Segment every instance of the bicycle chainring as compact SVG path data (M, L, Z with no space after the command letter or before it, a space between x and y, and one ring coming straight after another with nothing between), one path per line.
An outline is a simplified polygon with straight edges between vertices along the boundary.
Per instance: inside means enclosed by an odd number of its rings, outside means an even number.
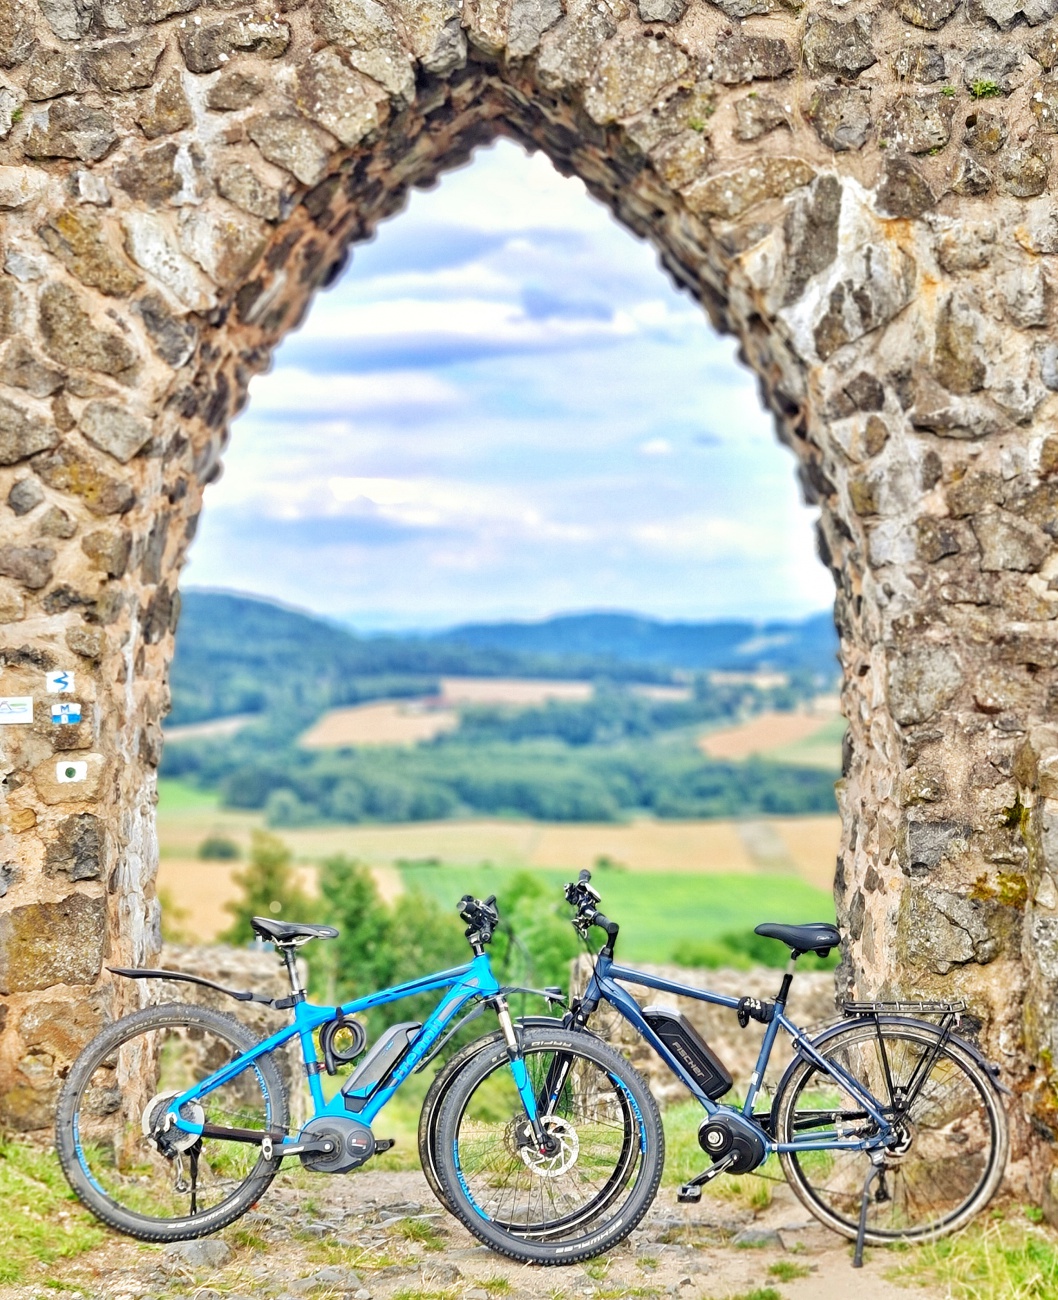
M353 1119L339 1116L322 1116L308 1122L298 1135L298 1141L331 1141L335 1148L330 1152L306 1152L299 1157L303 1166L310 1171L329 1174L345 1173L362 1165L375 1152L375 1139L371 1129L366 1125Z

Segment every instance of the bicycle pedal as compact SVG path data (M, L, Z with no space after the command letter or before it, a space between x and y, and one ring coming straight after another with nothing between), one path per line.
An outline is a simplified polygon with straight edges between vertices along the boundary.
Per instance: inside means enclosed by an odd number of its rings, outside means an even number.
M677 1201L680 1203L697 1203L701 1201L702 1195L702 1190L699 1186L685 1185L679 1188L677 1195Z
M378 1155L388 1151L396 1145L396 1139L377 1139L375 1143L374 1154Z

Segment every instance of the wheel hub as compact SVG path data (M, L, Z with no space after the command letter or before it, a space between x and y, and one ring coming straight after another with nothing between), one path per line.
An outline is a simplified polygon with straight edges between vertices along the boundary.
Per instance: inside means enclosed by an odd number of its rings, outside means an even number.
M901 1159L908 1154L913 1144L916 1134L915 1128L911 1120L902 1116L895 1126L893 1135L886 1147L886 1157L890 1162Z
M171 1109L170 1104L179 1094L175 1089L157 1093L145 1106L142 1117L141 1125L144 1136L154 1141L158 1148L167 1154L181 1153L193 1146L199 1139L199 1134L187 1132L170 1123L167 1128L166 1119ZM195 1101L183 1104L179 1115L184 1121L200 1125L204 1123L205 1116L203 1107Z
M556 1149L549 1153L541 1153L534 1142L530 1133L528 1142L519 1142L518 1153L528 1170L537 1177L554 1178L566 1173L577 1161L579 1154L579 1139L575 1130L566 1120L556 1116L550 1116L541 1121L545 1130L557 1144Z

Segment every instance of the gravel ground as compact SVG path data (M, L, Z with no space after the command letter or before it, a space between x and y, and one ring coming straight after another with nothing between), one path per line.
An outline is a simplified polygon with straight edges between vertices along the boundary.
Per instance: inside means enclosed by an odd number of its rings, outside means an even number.
M172 1247L148 1246L114 1235L98 1250L49 1268L35 1284L0 1289L0 1300L146 1300L183 1294L196 1300L427 1300L481 1300L574 1297L609 1300L625 1297L677 1296L684 1300L742 1300L759 1288L773 1288L782 1300L828 1300L852 1294L859 1300L895 1300L910 1293L886 1278L901 1258L882 1250L869 1251L864 1269L851 1271L851 1246L815 1223L784 1186L778 1186L769 1209L757 1213L713 1196L694 1206L677 1205L673 1190L664 1189L639 1229L607 1256L584 1265L549 1269L514 1264L483 1247L435 1202L420 1172L389 1173L367 1169L348 1176L280 1175L258 1207L220 1235ZM910 1294L923 1300L939 1300L939 1293L916 1287ZM791 1267L802 1275L786 1281Z

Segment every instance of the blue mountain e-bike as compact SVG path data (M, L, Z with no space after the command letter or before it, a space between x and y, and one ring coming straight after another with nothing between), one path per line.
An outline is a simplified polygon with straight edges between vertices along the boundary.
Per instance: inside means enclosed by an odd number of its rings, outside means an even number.
M547 1016L514 1022L485 950L499 921L494 901L465 897L460 905L473 958L467 965L426 976L336 1007L309 1003L298 974L295 952L304 942L337 937L333 927L253 918L254 932L274 945L289 973L290 996L276 999L230 989L182 972L112 968L120 976L201 983L239 1000L263 1003L291 1013L292 1023L259 1042L241 1022L209 1007L178 1003L141 1009L111 1024L87 1045L69 1071L58 1102L56 1144L64 1172L81 1202L109 1226L145 1241L198 1238L231 1223L256 1203L289 1157L318 1174L346 1174L392 1144L374 1137L373 1123L402 1084L482 1005L494 1010L500 1028L450 1063L428 1095L419 1134L424 1166L449 1191L446 1200L491 1246L516 1259L550 1265L590 1258L624 1238L642 1218L656 1193L664 1157L659 1113L644 1081L620 1054L588 1032L569 1030ZM366 1035L355 1014L435 989L442 998L426 1021L394 1024L366 1051ZM473 1071L472 1106L462 1105L459 1133L446 1135L434 1118L449 1106L467 1068ZM353 1062L352 1071L328 1098L321 1077Z

